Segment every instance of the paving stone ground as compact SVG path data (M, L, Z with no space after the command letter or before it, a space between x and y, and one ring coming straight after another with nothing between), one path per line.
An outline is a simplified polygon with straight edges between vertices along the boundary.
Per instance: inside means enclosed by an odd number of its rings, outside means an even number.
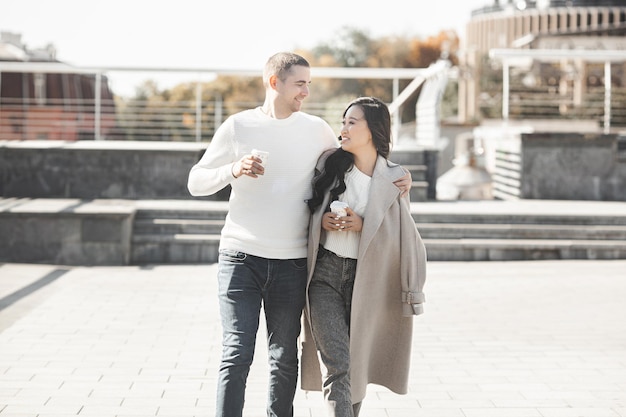
M470 262L430 262L428 269L426 313L415 320L410 392L402 397L378 386L370 386L360 417L626 417L626 261L572 261ZM168 417L213 416L216 378L220 352L220 330L216 294L216 265L168 265L117 267L67 267L48 265L0 264L0 417L65 417L72 416L105 417L149 416ZM265 416L266 376L265 347L260 342L248 385L245 417ZM325 417L320 393L297 392L295 417Z

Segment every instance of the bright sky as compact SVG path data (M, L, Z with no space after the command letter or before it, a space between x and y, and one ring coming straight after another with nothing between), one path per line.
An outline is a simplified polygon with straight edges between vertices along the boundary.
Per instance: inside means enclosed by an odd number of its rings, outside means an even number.
M340 28L348 27L366 30L372 38L395 35L424 38L452 28L463 38L465 25L469 20L472 10L491 4L494 0L380 0L375 2L348 0L316 0L305 2L282 0L224 0L220 1L178 0L173 1L153 0L119 0L97 1L75 0L3 0L0 5L0 31L20 33L25 44L31 49L53 44L57 50L57 59L76 66L230 68L261 69L267 58L275 52L300 48L309 49L323 42L331 41Z

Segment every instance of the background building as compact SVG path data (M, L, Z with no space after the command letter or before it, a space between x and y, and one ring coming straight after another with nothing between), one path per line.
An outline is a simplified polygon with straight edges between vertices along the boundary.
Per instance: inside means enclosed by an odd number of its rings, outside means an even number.
M498 64L488 59L489 50L500 48L541 49L626 50L626 0L620 0L552 0L531 1L517 0L496 1L492 4L474 11L466 29L464 52L460 57L461 75L459 79L459 120L465 122L498 116L501 105L501 83ZM563 61L558 63L522 62L511 76L512 99L511 106L511 117L525 118L539 116L543 118L597 118L602 111L602 107L583 105L602 97L605 82L602 64L593 64L579 60L571 62ZM617 105L626 101L625 63L612 64L613 99ZM626 114L615 112L612 125L626 125Z
M56 51L52 45L38 49L29 49L21 42L21 35L2 31L0 35L0 63L5 64L0 67L0 138L7 140L68 140L95 139L95 103L100 103L98 123L99 130L105 134L115 126L115 112L113 95L108 86L107 79L103 75L99 81L96 74L82 73L71 67L56 60ZM98 94L101 100L95 100Z

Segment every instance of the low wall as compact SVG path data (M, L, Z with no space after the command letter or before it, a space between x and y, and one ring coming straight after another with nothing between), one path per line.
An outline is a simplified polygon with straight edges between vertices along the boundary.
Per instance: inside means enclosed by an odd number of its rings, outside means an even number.
M595 200L606 201L611 200L626 201L626 152L620 153L618 149L617 135L613 134L602 135L570 133L566 134L552 133L522 134L522 156L523 181L521 190L523 198L546 199Z
M63 141L0 141L0 197L107 199L192 199L187 188L188 171L202 157L208 143L172 142L92 141L67 142ZM425 165L425 178L428 197L419 195L413 201L435 198L437 151L392 151L392 160L405 165ZM230 186L217 193L199 199L224 201L228 199Z
M82 201L74 199L46 200L16 199L1 200L0 213L0 262L37 263L64 265L126 265L130 264L131 243L135 206L130 202L120 202L109 200Z
M564 132L532 132L521 133L516 137L501 143L497 148L496 168L494 178L494 187L500 192L499 197L511 196L515 198L532 199L617 201L626 201L626 139L614 134Z
M72 198L89 199L102 198L125 199L170 199L191 198L187 189L187 179L189 170L200 158L206 148L207 143L167 142L93 141L66 142L62 141L0 141L0 195L8 197L55 198ZM229 193L224 191L206 199L221 199Z

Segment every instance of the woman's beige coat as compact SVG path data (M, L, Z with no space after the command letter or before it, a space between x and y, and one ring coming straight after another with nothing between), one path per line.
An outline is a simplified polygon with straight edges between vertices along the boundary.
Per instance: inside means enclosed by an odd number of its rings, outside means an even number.
M392 182L406 174L403 168L378 156L370 187L369 199L364 216L352 302L350 342L352 403L363 401L368 383L382 385L399 394L407 394L414 314L421 314L424 300L423 288L426 276L426 251L411 214L408 197L400 198L400 191ZM309 304L307 291L302 337L302 390L320 391L322 387L320 365L309 325ZM329 203L327 194L323 203L311 217L308 244L308 277L307 290L314 270L320 241L322 216ZM330 152L326 152L318 161L317 171L323 170L323 163Z

